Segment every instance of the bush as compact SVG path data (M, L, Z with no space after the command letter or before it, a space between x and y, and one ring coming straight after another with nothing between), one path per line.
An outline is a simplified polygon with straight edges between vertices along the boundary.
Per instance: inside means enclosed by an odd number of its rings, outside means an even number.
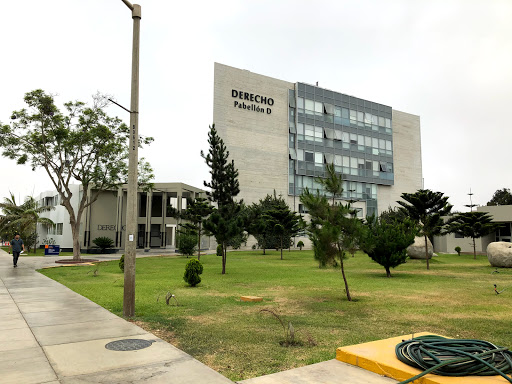
M123 253L119 261L119 267L124 273L124 260L125 256Z
M218 244L216 252L217 257L218 256L223 256L223 251L222 244Z
M461 247L458 246L454 249L457 253L459 257L461 252Z
M203 270L203 266L199 261L195 259L191 259L186 265L185 270L184 279L189 285L194 287L195 286L201 282L201 279L199 275L202 274Z
M177 236L178 248L179 252L188 256L190 256L194 254L196 248L197 242L197 236L194 234L190 232L179 232Z
M299 241L297 244L297 248L298 246L301 251L302 249L304 246L304 245L303 241Z
M113 247L114 243L114 242L111 238L107 237L98 237L94 239L93 242L96 246L100 248L102 253L105 253L106 249L111 248Z

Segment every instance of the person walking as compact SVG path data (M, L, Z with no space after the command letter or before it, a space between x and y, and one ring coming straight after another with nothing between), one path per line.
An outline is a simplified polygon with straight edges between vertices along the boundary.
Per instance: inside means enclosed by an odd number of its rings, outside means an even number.
M13 267L16 268L17 266L17 262L20 255L20 253L25 251L24 243L19 234L17 233L16 232L15 237L15 238L11 240L9 247L9 252L10 254L12 248L13 260Z

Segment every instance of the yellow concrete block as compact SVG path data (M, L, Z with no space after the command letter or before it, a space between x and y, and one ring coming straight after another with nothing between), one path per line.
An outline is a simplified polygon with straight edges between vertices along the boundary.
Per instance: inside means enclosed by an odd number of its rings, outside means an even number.
M241 296L241 301L248 302L259 302L263 301L263 299L262 297L252 296Z
M387 339L344 347L337 348L335 359L399 381L403 381L421 373L421 371L408 365L403 363L396 357L395 350L396 345L405 340L420 336L431 334L427 332L423 332L412 335L405 335ZM503 384L508 383L502 376L493 376L481 377L477 376L455 377L451 377L428 374L413 382L415 384Z

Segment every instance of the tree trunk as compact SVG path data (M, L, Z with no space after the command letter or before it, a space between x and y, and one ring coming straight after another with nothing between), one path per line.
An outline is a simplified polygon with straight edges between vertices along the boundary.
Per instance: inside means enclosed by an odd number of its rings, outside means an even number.
M474 237L472 238L473 242L474 258L476 261L476 246L475 239Z
M427 267L427 270L429 270L429 259L428 250L427 235L424 235L425 243L425 251Z
M222 274L225 274L226 272L226 259L227 255L226 244L224 243L222 243L223 247L222 264Z
M79 261L81 260L80 251L80 242L79 238L80 222L73 222L75 223L71 223L72 234L73 244L73 260L75 261Z
M385 267L387 277L390 278L391 276L390 270L389 267Z
M201 238L201 223L199 223L198 238L198 262L200 259L200 254L201 256L200 252Z
M351 296L349 290L348 283L345 274L344 269L344 265L343 260L344 259L340 258L341 268L341 270L345 286L346 293L348 301L352 301Z

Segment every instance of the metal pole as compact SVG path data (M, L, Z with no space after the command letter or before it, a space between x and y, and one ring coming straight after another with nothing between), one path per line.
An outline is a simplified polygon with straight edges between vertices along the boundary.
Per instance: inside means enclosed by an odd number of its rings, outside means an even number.
M125 317L133 317L135 314L135 275L136 253L137 215L137 187L138 145L139 141L138 126L139 94L139 58L141 7L137 4L132 4L125 0L122 1L132 10L133 28L132 72L131 89L129 157L127 196L126 230L125 253L124 284L123 313Z

